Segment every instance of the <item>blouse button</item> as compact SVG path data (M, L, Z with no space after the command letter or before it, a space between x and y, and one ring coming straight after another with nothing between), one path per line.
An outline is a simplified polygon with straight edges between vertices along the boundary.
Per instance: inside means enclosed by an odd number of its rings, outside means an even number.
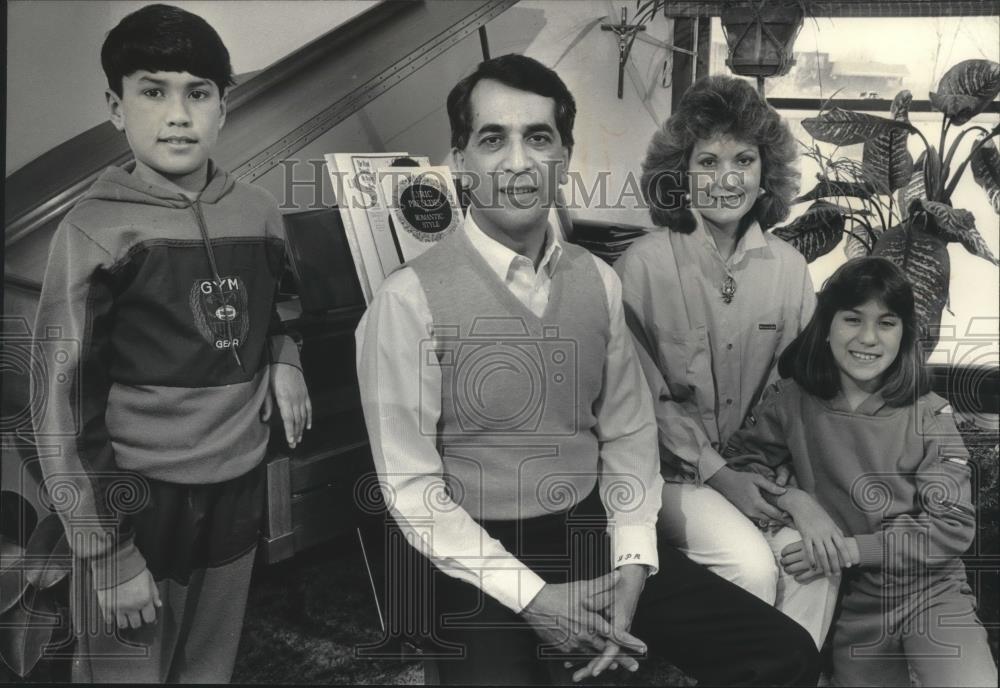
M728 351L733 349L733 345L732 343L728 343L726 347Z
M726 403L728 405L732 405L733 403L733 399L731 398L727 398Z

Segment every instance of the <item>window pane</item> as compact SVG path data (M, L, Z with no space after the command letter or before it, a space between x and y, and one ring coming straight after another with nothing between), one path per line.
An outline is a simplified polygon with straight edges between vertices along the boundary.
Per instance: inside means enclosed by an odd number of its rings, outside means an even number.
M795 64L786 76L766 79L765 93L772 97L826 98L835 95L842 98L873 97L891 99L903 87L911 90L915 99L924 100L946 70L964 59L986 59L1000 61L1000 17L918 18L820 18L806 20L794 46ZM728 50L719 18L713 18L710 74L729 74L726 62Z

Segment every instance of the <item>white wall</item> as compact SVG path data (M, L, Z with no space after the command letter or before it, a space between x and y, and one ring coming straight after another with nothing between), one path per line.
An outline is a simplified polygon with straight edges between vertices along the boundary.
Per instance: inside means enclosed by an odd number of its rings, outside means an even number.
M638 186L627 186L628 174L637 175L648 143L659 123L669 115L671 88L662 86L662 67L668 53L664 48L636 41L622 100L617 99L618 42L612 33L601 31L600 23L611 19L617 24L623 4L634 15L635 3L630 0L523 0L487 25L491 56L514 52L528 55L557 70L577 100L578 112L574 133L575 147L571 165L589 191L602 173L606 178L607 199L572 211L580 217L633 224L648 224L648 212L639 206ZM314 175L310 160L321 160L324 152L360 152L368 150L398 150L430 157L433 163L449 162L449 133L445 102L447 93L458 80L475 69L482 57L478 36L472 35L367 106L362 112L345 121L294 155L294 178L307 180ZM308 207L316 193L309 187L288 187L288 168L276 168L258 180L289 207ZM661 16L648 25L646 34L662 41L669 41L673 25ZM329 183L322 179L324 198L332 199ZM573 204L572 188L566 187L567 202Z
M600 23L619 23L621 6L627 7L630 19L635 13L635 2L611 2L607 0L576 0L556 3L533 0L521 3L489 25L493 53L519 52L530 56L557 70L577 99L578 113L574 134L576 141L571 167L590 188L602 173L609 173L606 203L577 208L574 213L580 217L637 224L648 224L648 212L636 206L638 186L628 187L629 174L637 177L649 140L659 124L669 115L671 88L662 86L661 71L668 51L637 40L634 44L622 100L617 99L618 44L614 33L601 30ZM659 16L648 24L644 35L668 43L672 37L672 23ZM524 21L538 22L539 30L535 32L524 31ZM567 201L574 206L573 189L566 188ZM583 195L577 195L578 205L585 200Z
M492 56L513 52L525 53L557 69L578 100L576 143L572 165L590 189L601 172L609 173L607 202L612 205L627 188L625 175L637 172L647 144L659 121L669 114L670 89L661 87L661 72L667 50L636 41L623 100L617 100L617 41L612 33L601 31L600 21L617 21L623 4L634 15L635 4L627 0L524 0L487 25ZM124 16L147 3L136 0L31 2L16 0L8 5L8 103L6 175L53 147L106 119L105 82L98 55L106 32ZM478 36L473 35L295 156L300 162L322 157L323 152L396 148L430 156L434 162L447 161L449 144L445 97L453 83L473 70L481 57ZM376 1L206 1L178 0L175 4L200 15L217 29L230 50L236 73L258 70L369 7ZM626 192L623 208L582 208L580 216L638 224L647 222L646 212L635 207L635 194ZM667 41L673 26L660 16L648 26L647 35ZM284 192L280 168L260 181L275 194ZM298 178L311 173L307 167L296 168Z
M12 0L8 3L7 66L6 175L10 173L51 148L107 119L104 91L107 84L100 66L100 48L108 31L126 15L150 3L137 0L102 1L62 0L45 1ZM275 2L260 0L207 1L169 0L173 4L200 15L218 31L229 51L236 74L260 70L296 48L330 30L377 3L379 0L303 0Z

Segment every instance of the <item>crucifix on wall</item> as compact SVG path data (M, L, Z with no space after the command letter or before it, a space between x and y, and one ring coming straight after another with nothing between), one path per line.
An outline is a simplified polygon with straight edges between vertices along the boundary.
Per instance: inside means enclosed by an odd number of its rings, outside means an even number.
M639 24L631 25L627 23L627 8L621 7L621 24L601 24L602 31L612 31L617 35L619 55L617 93L619 99L623 99L623 89L624 73L629 51L628 48L632 38L635 34L646 30L646 26Z
M645 4L640 7L633 18L633 24L628 23L627 8L621 7L621 21L618 25L605 23L601 25L602 31L610 31L616 35L618 44L618 72L617 93L618 99L623 99L624 76L633 44L637 39L668 51L681 53L689 55L693 58L697 58L697 50L685 49L644 34L646 30L646 23L655 17L656 9L663 4L665 0L646 0ZM666 81L667 66L670 62L664 62L664 88L669 85ZM697 61L692 59L692 75L696 67ZM697 33L698 19L694 18L694 24ZM699 43L695 37L695 46Z

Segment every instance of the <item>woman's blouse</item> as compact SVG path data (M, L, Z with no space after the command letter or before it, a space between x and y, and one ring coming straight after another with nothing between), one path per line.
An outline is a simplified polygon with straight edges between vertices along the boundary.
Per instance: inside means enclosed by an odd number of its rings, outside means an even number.
M697 211L695 229L690 235L659 228L636 241L615 264L622 282L625 312L654 401L658 426L663 475L666 479L704 482L726 463L719 453L731 434L739 428L769 382L775 380L777 357L807 323L815 306L815 294L804 258L788 243L763 231L755 221L746 231L728 260L723 259ZM728 304L722 294L728 276L736 288Z

